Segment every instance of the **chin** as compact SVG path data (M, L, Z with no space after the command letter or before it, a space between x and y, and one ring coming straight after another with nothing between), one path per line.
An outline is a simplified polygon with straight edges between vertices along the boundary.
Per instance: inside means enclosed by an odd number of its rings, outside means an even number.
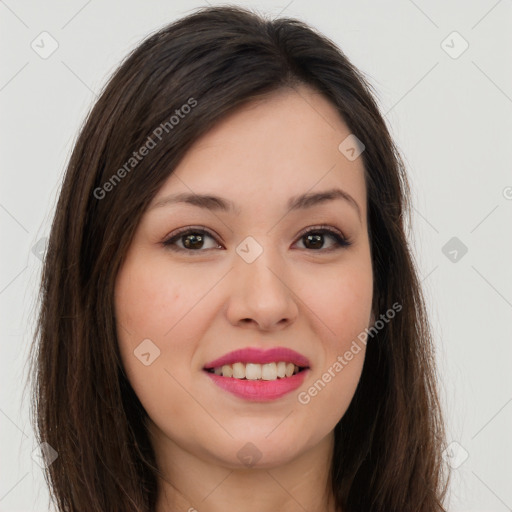
M258 435L238 437L234 440L229 440L226 444L226 450L221 453L217 452L213 454L223 466L233 469L239 470L244 468L251 469L267 469L282 466L292 461L308 448L306 447L300 447L294 437L289 435L283 436L276 435L272 440L272 433L269 435L270 430L266 430ZM228 453L230 458L225 458Z

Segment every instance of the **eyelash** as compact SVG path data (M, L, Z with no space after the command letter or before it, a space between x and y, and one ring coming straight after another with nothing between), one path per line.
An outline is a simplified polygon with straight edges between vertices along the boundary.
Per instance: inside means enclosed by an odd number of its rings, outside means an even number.
M309 252L329 253L341 249L346 248L352 245L352 241L337 231L332 229L327 226L321 225L321 226L310 228L306 231L302 232L298 237L298 241L309 234L326 234L332 237L336 243L337 246L327 249L303 249ZM203 228L187 227L179 230L169 238L162 242L162 245L166 248L176 252L189 253L199 253L207 251L211 249L198 249L196 250L179 247L174 243L185 235L192 234L196 234L207 235L215 240L215 236L207 230Z

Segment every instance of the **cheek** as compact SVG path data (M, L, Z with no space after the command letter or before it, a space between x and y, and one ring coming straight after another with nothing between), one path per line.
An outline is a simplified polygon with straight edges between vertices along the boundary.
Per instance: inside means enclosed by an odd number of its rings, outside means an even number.
M194 268L180 269L170 265L165 257L156 257L135 246L132 253L128 255L117 277L115 289L115 308L118 343L125 369L134 387L144 388L149 392L150 384L159 389L164 382L172 386L174 382L166 371L171 369L180 382L189 382L193 356L203 331L211 320L205 307L209 302L202 299L216 281L211 276L197 279L197 272ZM150 360L157 354L150 366L146 366L136 357L140 350L141 343L146 343L147 349L144 353L150 352Z
M140 258L128 260L120 271L116 282L115 307L118 324L125 327L124 331L130 333L132 338L152 338L160 340L164 340L191 308L195 297L197 302L197 294L178 277L176 271L169 275L169 266L154 260L149 264Z
M117 277L115 291L115 307L118 344L124 369L130 383L139 399L150 416L158 416L158 412L162 407L162 399L166 401L166 414L179 414L183 409L183 400L187 399L177 381L187 384L189 376L184 371L189 367L194 348L193 344L188 343L188 334L182 327L186 325L187 313L192 308L193 300L197 295L185 289L182 282L177 282L176 272L170 277L165 266L154 260L149 265L140 253L136 254L126 260Z
M371 263L369 256L348 263L335 272L331 269L326 269L324 274L321 269L316 272L314 280L308 280L308 286L303 292L307 298L306 302L317 316L323 329L327 352L346 350L346 346L368 326L370 319L373 294L373 279Z
M362 334L369 326L373 292L373 279L370 259L363 259L356 264L347 266L337 274L331 274L330 279L324 279L318 273L315 282L319 285L310 287L308 306L319 316L318 338L323 341L323 351L317 367L297 397L299 405L306 413L306 421L312 426L318 422L318 418L322 418L322 423L327 431L339 421L348 408L358 385L362 370L366 351L365 338Z

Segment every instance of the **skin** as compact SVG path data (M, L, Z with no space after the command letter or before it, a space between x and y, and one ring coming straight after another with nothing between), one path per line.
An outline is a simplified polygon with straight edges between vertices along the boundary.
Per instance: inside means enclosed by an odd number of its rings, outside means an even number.
M298 403L298 394L308 390L350 347L364 329L372 324L373 277L366 217L366 191L362 158L349 161L337 147L351 133L335 109L321 94L305 86L282 90L238 109L198 140L166 181L143 216L116 281L115 307L121 356L129 380L150 418L148 429L163 475L156 511L191 510L214 512L229 509L249 512L335 511L329 480L330 459L334 442L333 430L349 406L360 378L366 346L359 342L361 349L307 404ZM299 389L271 402L248 402L217 387L203 370L203 365L235 349L250 347L268 348L278 346L290 347L309 358L312 369ZM240 213L209 210L188 204L155 205L168 195L182 192L220 196L235 203ZM336 188L342 188L358 204L360 213L346 200L334 199L303 210L287 211L289 197ZM174 242L183 252L176 252L163 245L179 227L203 227L213 233L191 249L183 248L187 235ZM349 247L339 247L327 233L316 250L310 246L301 231L322 225L338 230L353 242ZM248 264L235 250L248 235L254 238L264 251L254 262ZM145 338L159 348L161 354L146 367L133 353ZM245 449L262 456L250 467L236 455L248 442L255 446Z

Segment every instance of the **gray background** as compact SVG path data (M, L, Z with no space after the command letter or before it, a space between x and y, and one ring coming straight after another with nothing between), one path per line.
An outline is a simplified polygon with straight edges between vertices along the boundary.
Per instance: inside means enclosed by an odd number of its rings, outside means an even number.
M408 166L413 192L414 218L410 234L428 302L438 353L442 397L446 408L451 449L446 459L453 468L450 511L512 511L512 371L512 283L511 258L512 182L511 163L512 147L512 0L456 2L398 0L382 3L363 1L284 1L231 2L272 14L301 18L334 40L377 89L380 106ZM102 85L128 52L151 32L206 3L190 1L93 1L48 2L0 0L2 63L0 72L1 148L0 234L2 242L0 276L1 345L0 430L0 511L47 510L47 490L33 451L37 448L28 417L28 404L21 401L28 349L34 322L36 291L41 265L40 256L48 232L62 176L79 128ZM44 59L39 53L51 50L52 38L59 44L55 52Z

